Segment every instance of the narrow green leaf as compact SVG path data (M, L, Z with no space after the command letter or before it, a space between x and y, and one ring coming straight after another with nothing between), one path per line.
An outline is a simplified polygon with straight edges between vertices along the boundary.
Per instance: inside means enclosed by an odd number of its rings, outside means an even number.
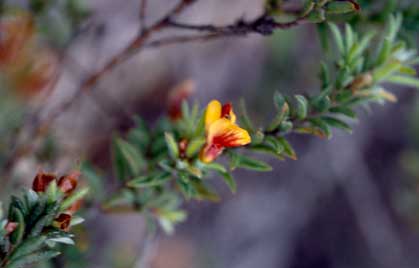
M343 54L344 52L344 44L343 39L341 33L339 29L335 24L331 23L328 23L329 27L334 37L336 45L340 54Z
M415 77L404 76L400 75L393 75L387 79L388 82L396 84L401 85L412 87L419 89L419 79Z
M290 158L294 160L297 160L297 155L290 143L284 138L282 137L277 137L278 140L282 145L284 149L284 153Z
M9 263L6 268L22 268L26 266L27 265L51 259L60 255L60 252L56 251L48 250L40 252L23 256L20 258Z
M47 189L46 191L47 199L48 197L48 202L51 203L58 201L59 200L57 200L60 195L61 191L60 193L57 186L57 182L54 180L49 184Z
M271 171L272 167L268 164L262 161L251 158L243 155L232 153L232 154L236 156L234 157L234 161L232 161L232 169L239 168L263 172Z
M20 209L16 208L13 208L11 216L11 221L15 222L18 224L16 228L10 236L10 240L13 245L16 245L20 243L24 235L25 228L25 224L24 217Z
M52 224L52 223L54 219L57 215L59 208L60 208L59 203L51 203L46 205L44 213L46 213L38 219L33 227L30 232L30 237L34 237L39 236L44 228Z
M356 113L350 108L344 106L340 106L338 107L334 107L329 110L332 113L341 114L353 119L356 119Z
M54 238L48 239L48 241L58 243L69 245L75 245L75 244L74 240L68 237L57 237L59 238Z
M313 127L315 127L321 130L327 138L331 138L332 134L328 125L320 119L318 118L311 118L309 121Z
M39 236L35 237L29 238L24 241L14 250L13 251L10 256L10 260L12 261L16 260L25 255L33 253L33 252L38 250L44 243L46 239L46 236Z
M340 2L335 1L327 4L326 8L326 12L329 14L341 14L353 12L360 10L358 5L353 3L353 2L348 1Z
M67 209L73 204L78 201L82 199L88 194L89 190L89 188L85 187L87 188L82 188L82 189L75 192L66 198L62 203L60 209L62 211Z
M221 172L220 174L223 178L224 181L229 188L232 193L236 193L237 189L237 185L235 180L231 174L227 172Z
M336 128L341 129L349 133L352 133L352 128L346 123L336 118L332 117L325 116L320 118L329 125Z
M363 52L367 49L372 39L375 35L375 32L368 32L362 39L360 42L354 43L348 55L348 62L350 63L354 61L357 57L361 56Z
M166 144L170 154L173 159L177 159L179 156L179 150L178 145L172 133L170 133L166 132L165 135Z
M190 158L196 155L201 149L204 145L206 141L207 140L203 137L197 137L193 139L188 143L186 151L186 155L189 159Z
M127 163L133 175L138 174L145 166L145 162L144 158L140 152L135 148L135 146L121 139L117 139L116 143L117 143L118 148L124 159Z
M127 185L128 187L137 188L143 188L159 186L164 184L170 180L171 176L171 174L166 172L160 172L152 175L138 177L128 182Z
M308 102L306 98L304 96L300 95L296 95L295 97L297 101L296 114L298 119L303 119L307 117L308 111Z

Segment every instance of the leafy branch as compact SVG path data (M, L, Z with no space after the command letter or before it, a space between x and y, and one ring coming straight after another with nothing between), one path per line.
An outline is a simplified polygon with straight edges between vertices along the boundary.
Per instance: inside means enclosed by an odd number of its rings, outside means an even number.
M219 197L211 186L209 178L212 172L220 175L232 192L236 192L236 183L231 172L238 167L261 172L271 171L272 167L267 163L243 154L247 151L272 155L281 160L286 158L297 159L297 155L286 136L293 133L314 135L323 138L331 138L333 128L341 129L350 133L352 129L348 121L357 118L355 109L360 106L367 108L371 103L395 102L397 98L383 87L391 84L419 87L419 81L412 66L419 62L416 52L407 48L403 41L398 40L397 36L402 20L401 16L390 16L387 30L380 39L373 31L362 35L357 35L348 24L343 32L335 24L328 24L338 53L337 60L332 64L322 63L320 72L321 88L319 94L312 96L296 95L292 98L276 92L273 99L277 113L267 126L257 127L250 119L242 101L238 127L232 104L221 105L218 101L213 101L202 111L196 103L191 106L182 100L189 94L191 85L187 83L175 90L169 111L169 117L164 117L153 127L148 126L142 119L136 118L137 126L129 132L125 138L115 137L114 142L113 159L115 174L121 185L121 190L110 200L103 205L105 210L141 211L152 222L157 221L168 233L172 232L175 224L185 219L187 214L181 209L182 200L201 200L218 201ZM227 157L229 167L213 161L223 154Z
M34 179L32 189L24 191L22 197L12 196L9 206L7 218L4 218L3 210L0 207L0 267L9 268L16 268L25 267L30 264L47 260L57 256L61 253L55 249L58 243L74 245L73 236L69 231L71 227L83 222L83 219L74 215L79 208L83 198L87 193L87 188L76 190L79 173L73 173L63 176L58 179L54 174L48 174L40 172Z

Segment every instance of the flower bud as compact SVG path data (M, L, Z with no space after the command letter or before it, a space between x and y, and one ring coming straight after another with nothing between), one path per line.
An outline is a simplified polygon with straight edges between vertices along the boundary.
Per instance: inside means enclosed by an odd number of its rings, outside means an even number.
M66 194L69 194L77 187L78 179L80 176L80 172L73 172L68 175L64 176L62 176L58 181L58 187L61 191L62 192Z
M48 187L48 186L52 181L56 180L56 175L54 174L39 172L36 176L33 182L32 189L36 192L45 192Z
M53 226L60 229L64 231L69 231L71 221L72 217L70 214L66 213L62 213L54 220L53 225Z

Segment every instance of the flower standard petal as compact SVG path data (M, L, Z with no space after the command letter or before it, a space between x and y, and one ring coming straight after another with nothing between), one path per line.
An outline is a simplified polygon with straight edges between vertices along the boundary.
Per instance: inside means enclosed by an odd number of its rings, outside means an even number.
M206 130L208 130L211 124L215 122L217 120L221 118L222 112L222 106L220 102L216 100L212 100L207 106L207 108L205 112L205 122Z

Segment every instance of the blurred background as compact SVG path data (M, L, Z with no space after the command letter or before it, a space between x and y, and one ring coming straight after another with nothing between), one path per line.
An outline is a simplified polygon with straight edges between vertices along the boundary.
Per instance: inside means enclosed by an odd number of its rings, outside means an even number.
M413 89L391 88L400 101L383 106L375 105L371 111L361 110L352 135L337 131L329 141L305 136L292 136L291 141L299 155L298 161L265 159L275 167L271 173L235 172L239 191L234 195L222 184L216 186L222 194L221 203L193 202L187 204L189 219L177 227L175 235L150 237L142 215L124 214L106 215L97 211L86 211L87 225L76 230L79 238L77 247L67 248L64 257L42 267L72 267L235 268L419 268L419 95ZM0 158L3 170L0 200L7 200L11 191L16 191L23 185L29 185L37 169L59 172L67 171L86 159L101 170L103 188L97 195L103 195L113 188L110 164L110 141L114 133L124 133L132 124L131 115L140 115L151 123L167 111L167 95L176 85L190 78L196 83L196 93L192 98L203 104L214 98L236 102L244 96L252 118L261 123L274 113L271 103L273 91L278 90L285 94L302 93L315 94L319 87L318 76L320 61L325 57L315 23L283 31L279 30L269 37L251 36L177 45L154 49L146 49L109 73L93 90L79 97L56 121L47 139L37 142L37 153L20 159L8 166L10 149L17 140L16 134L25 120L41 120L66 103L86 76L102 66L138 33L139 0L85 0L77 13L62 15L64 3L37 18L44 34L34 51L45 50L51 55L47 66L59 69L58 82L54 89L33 97L26 91L17 97L10 93L11 83L1 83L0 129L3 139L0 143ZM178 19L190 23L223 25L235 22L238 18L255 19L262 11L263 1L247 0L200 0ZM385 22L385 12L402 11L406 18L402 35L412 47L418 47L419 5L414 1L366 1L359 1L363 8L360 15L341 19L348 20L356 27L361 23L381 30ZM150 0L145 23L151 24L173 5L174 0ZM8 1L25 8L26 1Z

